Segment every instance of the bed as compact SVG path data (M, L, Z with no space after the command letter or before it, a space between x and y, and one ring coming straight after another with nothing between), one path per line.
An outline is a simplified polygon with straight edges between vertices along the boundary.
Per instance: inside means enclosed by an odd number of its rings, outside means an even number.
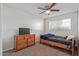
M40 35L40 43L43 44L47 44L53 46L59 47L70 51L72 52L72 55L74 55L74 53L75 41L71 39L67 40L67 36L65 36L65 37L52 34L43 34L45 35Z

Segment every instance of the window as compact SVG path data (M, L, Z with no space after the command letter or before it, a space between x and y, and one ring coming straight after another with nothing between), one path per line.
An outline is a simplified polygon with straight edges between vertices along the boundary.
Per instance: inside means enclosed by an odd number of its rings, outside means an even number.
M58 20L49 21L49 30L53 30L51 29L56 30L71 30L71 19L69 17L68 19Z

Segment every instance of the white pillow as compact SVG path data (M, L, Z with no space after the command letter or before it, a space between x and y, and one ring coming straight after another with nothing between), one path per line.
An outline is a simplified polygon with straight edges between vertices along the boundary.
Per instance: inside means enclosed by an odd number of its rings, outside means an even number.
M67 37L67 40L73 39L75 36L73 35L71 35Z

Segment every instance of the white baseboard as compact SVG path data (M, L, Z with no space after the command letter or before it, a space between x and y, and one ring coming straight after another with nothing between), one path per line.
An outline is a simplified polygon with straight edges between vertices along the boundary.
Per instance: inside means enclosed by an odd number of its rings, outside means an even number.
M3 50L3 52L8 51L13 49L15 48L11 48Z

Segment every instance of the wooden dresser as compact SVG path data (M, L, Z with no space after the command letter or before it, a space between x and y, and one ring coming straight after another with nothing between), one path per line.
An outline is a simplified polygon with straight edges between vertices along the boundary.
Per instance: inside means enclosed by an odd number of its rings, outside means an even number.
M15 46L14 44L15 47L16 52L17 51L30 46L35 44L35 34L27 34L25 35L16 35L15 37L15 41L14 39L15 43L14 42Z

